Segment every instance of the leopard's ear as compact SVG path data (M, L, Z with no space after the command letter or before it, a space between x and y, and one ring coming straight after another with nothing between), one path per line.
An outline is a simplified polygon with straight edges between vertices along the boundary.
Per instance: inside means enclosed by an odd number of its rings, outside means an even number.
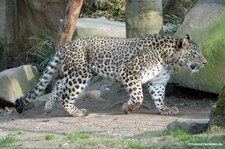
M191 36L188 34L186 34L186 38L187 40L191 40Z
M178 42L178 46L177 44L178 49L183 49L187 48L189 44L188 39L184 38L180 39Z

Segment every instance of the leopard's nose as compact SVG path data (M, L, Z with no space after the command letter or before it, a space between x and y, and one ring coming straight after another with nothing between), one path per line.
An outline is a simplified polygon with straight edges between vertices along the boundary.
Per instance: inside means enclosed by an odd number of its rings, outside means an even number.
M205 66L207 62L205 61L203 63Z
M202 60L201 60L203 65L206 65L207 61L204 57Z

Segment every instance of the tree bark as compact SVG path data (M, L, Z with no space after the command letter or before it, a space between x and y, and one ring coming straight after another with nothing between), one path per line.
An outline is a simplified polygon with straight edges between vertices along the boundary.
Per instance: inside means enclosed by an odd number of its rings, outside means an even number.
M56 45L56 49L57 49L62 45L68 41L69 41L72 39L75 29L76 24L78 19L83 2L83 0L69 0L67 6L65 13L65 16L62 23L61 27L60 27L58 39ZM58 67L57 73L54 75L50 84L50 90L52 90L54 86L56 81L60 78L61 78L63 74L62 73L62 67L60 64Z
M73 34L75 30L75 26L77 22L80 12L83 2L83 0L69 0L67 6L65 13L65 18L64 16L63 24L60 31L59 30L59 35L58 40L56 46L57 49L60 45L62 45L66 42L71 40L73 36Z

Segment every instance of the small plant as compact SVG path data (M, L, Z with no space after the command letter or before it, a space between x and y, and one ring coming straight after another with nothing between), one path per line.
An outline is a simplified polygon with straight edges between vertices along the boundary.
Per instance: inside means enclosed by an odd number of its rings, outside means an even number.
M16 131L14 131L9 133L8 136L15 137L13 136L21 135L25 134L25 132L20 130Z
M17 131L17 134L20 135L25 134L25 132L23 131Z
M47 134L44 136L44 140L49 141L49 140L53 140L55 138L54 135L51 134Z
M94 18L99 17L106 17L107 19L120 21L124 21L125 19L125 0L103 0L101 1L100 1L96 4L90 4L84 3L84 5L85 11L81 12L82 13L82 17L90 17Z
M219 148L224 146L225 138L224 138L220 136L216 136L208 137L210 136L203 137L201 136L188 134L181 130L177 130L175 131L165 131L159 136L170 136L177 139L178 144L176 145L185 147L184 146L188 147L197 146L201 147L208 146L208 148L213 149ZM210 129L207 133L211 131Z
M215 134L220 133L225 134L225 128L224 128L217 126L213 126L209 127L206 133L209 134Z
M82 145L91 146L104 145L105 147L112 148L118 147L121 148L121 147L124 148L133 148L138 149L149 148L150 146L146 144L131 140L127 139L121 140L117 140L109 139L108 137L108 139L100 137L98 137L94 140L89 139L81 141L80 143L84 144Z
M163 30L165 34L169 35L173 35L177 30L179 26L183 23L184 19L185 18L181 18L177 16L172 14L168 15L169 14L164 14L163 19L165 25L163 26Z
M33 41L34 42L34 46L29 49L28 52L22 53L22 55L26 55L26 60L35 66L36 66L39 71L43 71L44 70L51 59L55 52L55 48L56 40L49 36L45 36L37 35L35 36L29 37L28 39Z
M2 139L0 139L0 148L4 148L8 146L9 146L9 144L13 143L17 140L13 137L9 137L11 136L7 137Z
M119 143L122 144L124 148L129 148L142 149L146 148L146 149L150 147L146 144L140 143L135 141L129 140L124 140Z
M68 139L87 139L91 137L91 135L90 134L78 133L70 132L72 133L68 133L67 136Z
M104 145L108 147L112 147L118 144L118 142L114 140L105 140L101 143Z
M164 136L169 136L177 138L182 141L190 140L193 136L190 134L188 134L183 131L178 129L179 130L171 131L166 131L161 134Z

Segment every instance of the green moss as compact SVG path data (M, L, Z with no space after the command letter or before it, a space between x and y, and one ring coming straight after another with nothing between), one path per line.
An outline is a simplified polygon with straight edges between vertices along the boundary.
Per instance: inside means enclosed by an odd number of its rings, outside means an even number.
M203 84L209 87L213 92L217 92L220 91L222 85L225 72L225 64L222 60L224 59L225 53L225 35L224 37L225 31L224 24L225 12L224 12L214 21L205 26L203 26L204 31L200 33L196 33L196 37L199 37L198 41L201 41L201 46L204 52L204 54L207 60L207 64L205 68L199 73L199 78L203 78L205 79L201 79L201 84Z
M213 107L213 108L210 115L210 125L213 126L215 125L218 126L225 128L225 84L224 84L221 90L221 92L218 98L218 102L217 100L215 107Z
M221 115L225 116L225 84L224 84L220 94L217 102L216 105L213 109L213 115L218 116L216 115L220 115L223 116Z

